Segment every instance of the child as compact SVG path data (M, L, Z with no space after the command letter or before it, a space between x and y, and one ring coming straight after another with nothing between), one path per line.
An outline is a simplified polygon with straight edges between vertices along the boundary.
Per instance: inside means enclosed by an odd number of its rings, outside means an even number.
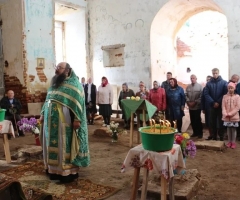
M236 128L240 125L238 124L239 118L239 111L238 113L240 106L240 99L239 95L234 93L234 92L236 88L236 84L231 82L228 85L228 92L227 94L223 96L222 105L222 119L224 122L224 126L228 127L227 128L228 140L227 147L234 149L236 148L236 142L235 144L236 138L236 133L237 135Z

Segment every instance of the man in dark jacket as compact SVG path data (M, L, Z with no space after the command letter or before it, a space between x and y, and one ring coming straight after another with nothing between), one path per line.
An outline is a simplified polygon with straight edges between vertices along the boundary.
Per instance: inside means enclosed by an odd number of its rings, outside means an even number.
M219 136L221 141L223 141L224 131L222 119L222 107L221 109L223 95L224 96L227 92L227 81L223 80L219 74L219 69L215 68L211 71L213 76L212 78L206 85L204 92L205 99L210 109L210 125L212 132L213 136L211 139L217 140L217 133Z
M10 89L7 93L7 96L3 97L0 102L0 107L4 109L6 109L5 118L5 120L10 120L14 126L14 130L17 125L16 126L15 120L17 123L20 119L21 121L20 112L20 111L22 107L20 101L18 99L14 98L14 92L11 90ZM23 132L17 127L18 129L18 133L20 136L24 136Z
M96 112L97 114L96 103L96 94L97 92L96 87L97 86L92 83L92 80L93 79L89 78L87 83L84 88L85 96L86 110L87 114L88 124L91 125L94 123L94 116Z
M172 77L172 73L171 72L167 72L167 80L162 82L161 87L165 89L165 92L167 92L167 91L170 87L169 81Z

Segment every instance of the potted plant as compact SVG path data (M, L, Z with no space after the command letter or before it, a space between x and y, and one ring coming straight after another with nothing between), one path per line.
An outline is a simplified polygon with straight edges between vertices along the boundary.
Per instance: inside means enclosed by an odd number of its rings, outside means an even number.
M40 121L32 117L33 118L27 119L29 118L23 118L19 121L17 122L17 126L18 125L20 130L21 130L25 133L29 132L33 134L34 134L36 142L36 145L38 146L42 145L40 143L39 135L40 133Z

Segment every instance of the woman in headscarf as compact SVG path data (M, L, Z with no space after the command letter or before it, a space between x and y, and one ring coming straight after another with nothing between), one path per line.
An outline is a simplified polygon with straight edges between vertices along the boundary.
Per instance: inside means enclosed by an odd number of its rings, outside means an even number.
M103 116L104 122L103 126L111 125L110 124L110 120L112 113L113 94L113 90L111 86L108 82L108 80L106 77L102 77L102 82L100 86L98 88L97 97L96 99L96 103L99 107L99 114Z
M158 81L154 81L153 84L153 89L150 90L149 97L149 101L154 105L157 107L157 111L165 111L166 109L166 98L165 89L160 87L160 85Z
M136 93L136 96L141 97L139 98L144 99L148 100L149 94L150 93L146 90L146 86L145 85L141 80L139 84L140 91Z
M177 81L175 78L171 78L169 81L170 87L166 92L167 96L167 110L166 115L167 113L167 119L170 120L170 121L173 127L173 121L177 120L177 128L179 133L181 133L182 123L182 118L185 114L184 113L184 109L186 101L184 91L182 87L178 86Z
M118 100L119 106L122 110L122 119L124 119L124 128L129 128L130 126L130 120L126 120L125 115L123 108L121 104L121 100L123 99L127 99L125 98L130 97L135 96L135 95L134 91L128 88L128 84L127 83L123 83L122 86L122 91L120 92Z

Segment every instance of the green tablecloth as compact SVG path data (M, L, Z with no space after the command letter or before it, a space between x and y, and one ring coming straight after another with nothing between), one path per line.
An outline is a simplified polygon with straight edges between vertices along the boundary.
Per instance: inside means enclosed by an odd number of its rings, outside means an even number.
M146 120L147 120L153 116L157 109L157 107L156 107L148 101L146 100L142 100L142 99L138 101L134 100L127 99L123 99L122 101L121 99L121 104L123 108L124 113L127 120L131 117L131 113L135 113L138 110L146 110ZM142 116L139 117L142 119Z

